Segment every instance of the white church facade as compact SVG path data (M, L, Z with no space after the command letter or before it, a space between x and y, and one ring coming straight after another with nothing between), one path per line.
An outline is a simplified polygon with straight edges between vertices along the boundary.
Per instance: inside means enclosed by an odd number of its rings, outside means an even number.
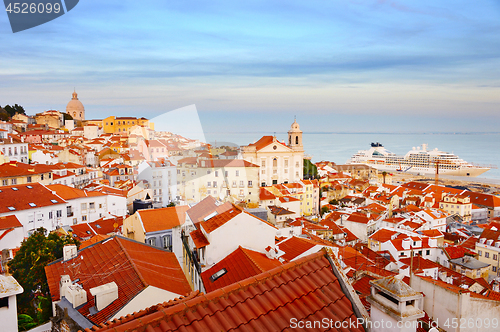
M243 159L249 162L260 166L259 173L259 186L268 186L274 184L288 183L297 182L303 179L303 167L304 151L302 141L302 132L298 124L295 120L288 132L288 143L280 141L274 136L264 136L255 143L240 147Z

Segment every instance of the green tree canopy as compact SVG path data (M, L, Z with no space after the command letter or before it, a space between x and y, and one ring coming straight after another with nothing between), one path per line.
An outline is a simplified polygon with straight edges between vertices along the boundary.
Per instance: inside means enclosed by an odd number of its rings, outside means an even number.
M318 178L317 167L308 159L304 159L303 166L303 175L304 179L314 179Z
M13 106L7 105L3 107L4 109L9 115L11 117L18 113L25 114L25 110L24 109L21 105L16 104Z
M38 228L30 237L24 240L14 259L9 262L9 271L20 284L23 288L24 292L18 296L18 312L33 317L37 317L37 325L47 321L51 315L50 295L44 268L51 262L63 256L63 247L67 244L78 244L77 240L68 235L61 236L56 233L51 233L45 237L46 230L43 228Z

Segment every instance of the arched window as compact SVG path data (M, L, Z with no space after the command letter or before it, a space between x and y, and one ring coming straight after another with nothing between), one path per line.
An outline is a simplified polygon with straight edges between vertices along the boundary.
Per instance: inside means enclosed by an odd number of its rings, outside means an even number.
M277 158L274 158L273 161L273 167L277 167L278 166L277 163Z
M296 136L296 140L295 144L298 145L299 143L299 138L300 137Z
M290 134L289 139L289 145L291 145L292 137Z

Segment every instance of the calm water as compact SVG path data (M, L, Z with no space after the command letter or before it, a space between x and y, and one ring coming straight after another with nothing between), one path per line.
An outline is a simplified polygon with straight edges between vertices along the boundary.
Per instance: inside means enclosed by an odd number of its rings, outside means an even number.
M394 153L403 155L413 148L427 142L429 150L436 148L442 151L451 152L468 162L476 164L500 166L500 134L361 134L309 133L305 132L303 136L304 152L311 157L313 162L324 160L332 161L338 164L344 164L356 151L370 149L370 142L381 142L386 149ZM217 145L223 142L229 142L239 145L246 145L256 141L265 135L270 135L274 133L206 133L206 139L211 142L217 141ZM482 178L500 181L500 169L492 169L479 176L477 180ZM287 139L287 133L276 133L277 138L283 141Z

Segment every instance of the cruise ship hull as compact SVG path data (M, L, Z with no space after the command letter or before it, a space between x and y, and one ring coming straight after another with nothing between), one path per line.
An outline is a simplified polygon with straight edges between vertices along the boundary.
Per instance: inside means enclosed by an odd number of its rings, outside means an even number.
M347 163L352 164L366 164L379 170L393 173L398 172L422 175L435 175L437 167L439 170L439 174L446 175L470 177L475 177L489 170L491 167L474 165L463 160L451 153L440 151L437 148L433 150L427 150L427 144L423 144L422 147L414 148L405 155L397 155L384 148L379 142L372 144L370 150L362 150L353 155Z
M401 170L399 166L393 165L385 165L377 164L366 162L349 162L352 164L364 164L372 167L377 169L382 172L384 171L392 173L406 173L418 175L434 175L436 171L435 168L421 167L417 167L403 166ZM463 176L476 177L484 173L491 168L479 167L472 167L468 168L452 169L453 170L445 169L447 170L440 169L438 174L444 175Z

